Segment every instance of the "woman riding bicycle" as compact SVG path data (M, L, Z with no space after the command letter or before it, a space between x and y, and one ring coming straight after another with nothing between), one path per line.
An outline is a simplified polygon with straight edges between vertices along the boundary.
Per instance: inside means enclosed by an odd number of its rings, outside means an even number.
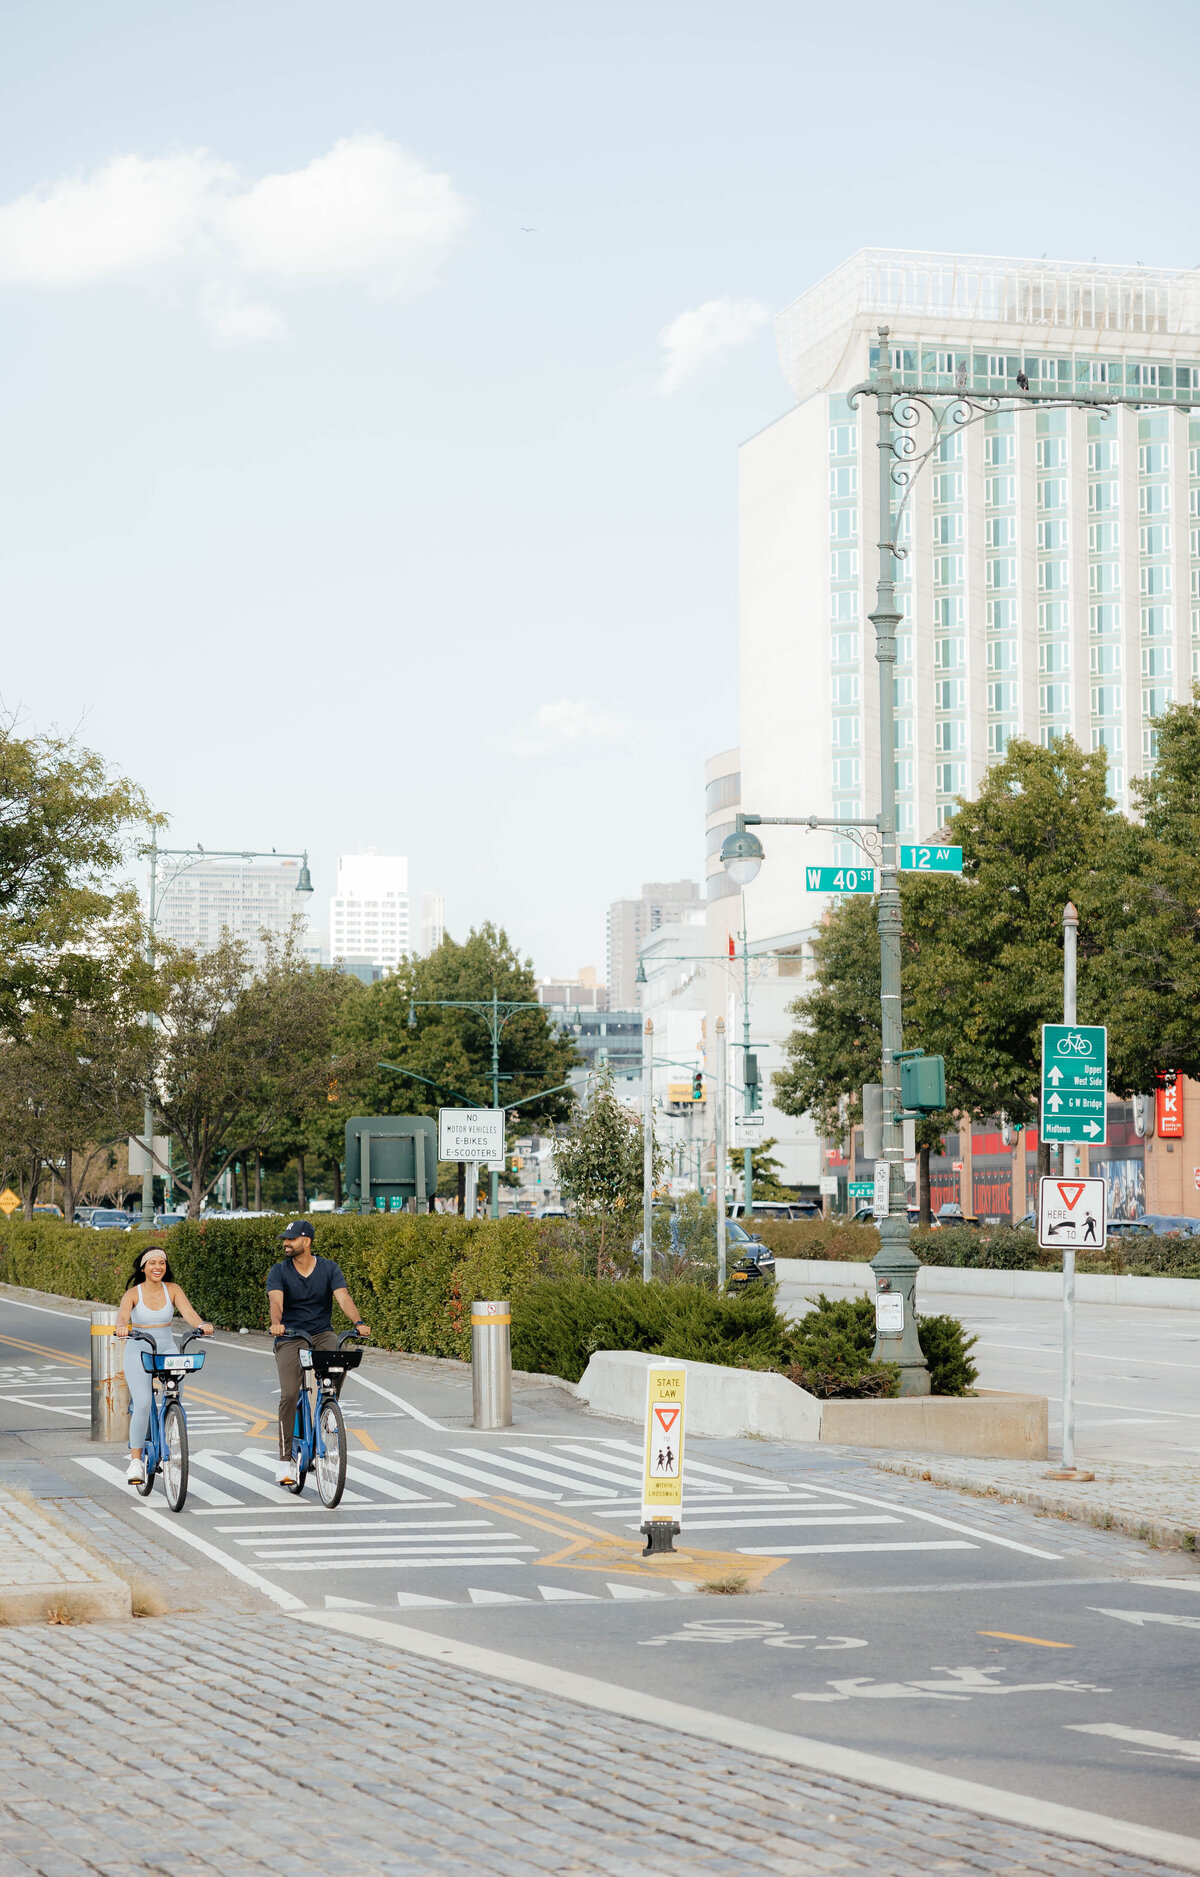
M159 1353L176 1353L177 1346L170 1327L177 1309L187 1324L209 1336L213 1333L213 1324L201 1321L182 1289L173 1279L165 1251L159 1247L139 1252L118 1310L115 1335L126 1341L123 1366L131 1401L130 1454L127 1481L134 1485L146 1479L142 1451L148 1428L153 1396L153 1382L142 1361L143 1342L128 1339L131 1326L152 1335Z

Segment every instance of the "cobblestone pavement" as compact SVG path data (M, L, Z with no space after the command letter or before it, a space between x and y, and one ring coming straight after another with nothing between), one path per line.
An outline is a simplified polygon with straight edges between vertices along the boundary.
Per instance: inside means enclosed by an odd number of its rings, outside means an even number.
M0 1633L0 1662L9 1699L0 1751L0 1877L208 1877L412 1877L416 1874L587 1877L665 1868L728 1874L873 1873L873 1877L961 1873L1166 1877L1168 1866L771 1762L470 1673L261 1616Z
M61 1594L62 1605L83 1616L110 1616L129 1613L129 1592L104 1566L35 1508L0 1488L0 1622L29 1621L43 1615Z
M1118 1531L1158 1546L1194 1551L1200 1541L1200 1465L1185 1463L1100 1462L1092 1465L1095 1482L1057 1483L1047 1478L1047 1462L982 1460L898 1453L872 1457L875 1469L1028 1506L1108 1531Z

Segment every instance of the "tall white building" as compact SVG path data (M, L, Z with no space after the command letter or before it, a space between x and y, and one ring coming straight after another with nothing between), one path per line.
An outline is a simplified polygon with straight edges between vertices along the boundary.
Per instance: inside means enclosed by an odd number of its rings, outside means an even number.
M438 949L445 937L445 902L443 894L432 892L423 892L421 903L421 949L424 956Z
M913 429L914 461L933 446L905 504L899 532L895 774L901 838L927 839L1017 736L1045 743L1068 730L1083 748L1106 750L1110 793L1128 808L1130 780L1155 761L1153 719L1200 674L1200 396L1196 417L1155 406L1200 389L1200 272L864 249L782 311L776 327L781 363L796 404L742 447L740 462L740 809L765 815L873 816L879 809L878 676L871 623L879 530L875 400L850 410L845 393L878 365L877 327L886 324L897 381L1000 394L1024 381L1047 394L1076 386L1137 394L1139 408L1001 411L935 438L926 418ZM829 900L805 889L805 863L860 861L860 849L826 830L763 828L766 863L744 897L751 951L775 950L784 969L808 977L812 936ZM738 901L709 899L714 938ZM772 1020L752 996L755 1036L772 1039ZM778 1043L789 1027L781 996Z
M333 961L352 959L382 973L394 969L410 951L410 923L407 858L369 853L343 856L338 861L337 890L330 903L330 951Z
M1153 718L1200 675L1200 419L1155 406L1200 387L1200 273L864 249L781 313L776 331L783 368L798 404L741 450L741 801L748 812L870 817L878 810L877 671L871 625L879 515L874 400L850 410L844 393L878 364L877 326L887 324L897 378L1002 394L1021 374L1033 389L1108 388L1145 397L1137 409L1003 411L934 441L927 421L914 432L918 454L934 443L933 457L917 477L901 523L896 761L900 833L927 838L1016 736L1043 741L1069 731L1084 748L1107 750L1110 793L1127 807L1130 779L1155 761ZM748 896L754 929L794 930L823 905L801 890L803 861L859 859L852 843L794 830L769 830L769 861Z
M225 931L245 944L255 970L264 963L266 952L262 931L283 935L296 915L306 919L311 894L296 892L302 864L296 860L254 859L198 859L194 862L163 856L157 870L157 933L171 943L204 954L214 949Z

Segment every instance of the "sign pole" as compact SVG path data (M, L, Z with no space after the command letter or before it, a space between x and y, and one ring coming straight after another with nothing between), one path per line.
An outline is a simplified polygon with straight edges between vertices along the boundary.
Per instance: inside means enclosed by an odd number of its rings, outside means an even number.
M652 1275L653 1174L654 1160L653 1030L653 1021L647 1017L644 1027L642 1062L643 1084L643 1198L642 1273L644 1283L650 1283Z
M719 1295L724 1293L727 1260L726 1205L726 1157L727 1153L726 1132L726 1033L724 1017L718 1017L716 1021L716 1086L714 1116L714 1129L716 1197L717 1286Z
M1063 1258L1062 1387L1062 1432L1061 1463L1064 1471L1075 1469L1075 1250L1073 1245L1064 1245ZM1063 911L1064 953L1063 1023L1073 1027L1077 1024L1077 941L1078 915L1073 903L1069 901ZM1080 1149L1072 1144L1063 1149L1063 1174L1078 1177Z

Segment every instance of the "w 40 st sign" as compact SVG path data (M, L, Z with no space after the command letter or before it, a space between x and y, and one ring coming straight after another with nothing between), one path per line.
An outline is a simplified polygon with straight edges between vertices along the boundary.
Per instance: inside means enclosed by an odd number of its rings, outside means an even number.
M1102 1145L1106 1140L1107 1031L1103 1026L1043 1025L1040 1138L1048 1142L1082 1142Z

